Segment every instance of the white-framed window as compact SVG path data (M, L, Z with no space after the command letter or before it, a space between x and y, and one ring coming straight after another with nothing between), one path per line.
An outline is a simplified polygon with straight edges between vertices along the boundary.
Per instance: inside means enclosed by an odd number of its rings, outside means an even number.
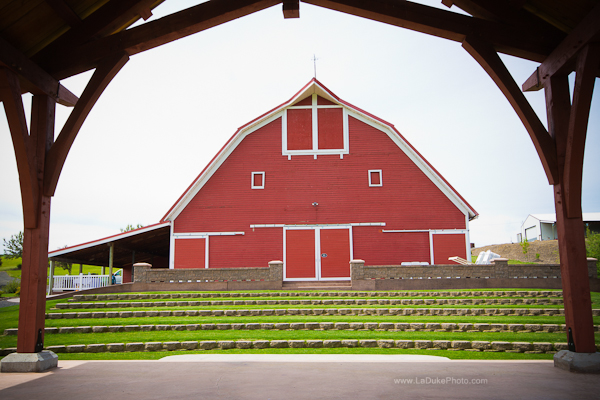
M369 187L381 187L382 185L382 170L378 169L380 170L368 170Z
M349 153L348 112L343 106L315 94L306 98L287 108L284 112L282 118L282 154L289 157L293 155L319 155L334 154L342 156Z
M265 185L265 172L252 172L251 175L251 189L264 189Z

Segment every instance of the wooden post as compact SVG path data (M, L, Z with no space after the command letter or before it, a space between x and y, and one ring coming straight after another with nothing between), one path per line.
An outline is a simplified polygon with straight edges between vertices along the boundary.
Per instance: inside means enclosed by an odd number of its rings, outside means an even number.
M112 285L113 264L114 256L114 243L111 243L109 246L109 285Z
M79 266L79 274L82 274L83 272L83 264L80 263Z
M32 101L32 108L31 129L29 139L29 150L36 155L30 158L35 164L38 177L37 184L38 189L33 201L36 206L36 216L23 216L28 220L38 222L35 226L25 226L24 232L21 286L21 298L18 329L20 333L17 340L17 353L24 353L40 352L43 348L45 317L46 288L48 264L48 247L51 198L42 194L44 165L45 155L53 142L54 134L55 101L48 96L42 95L34 95Z
M54 267L55 268L54 262L52 259L50 262L50 270L48 280L48 290L47 295L52 295L53 289Z

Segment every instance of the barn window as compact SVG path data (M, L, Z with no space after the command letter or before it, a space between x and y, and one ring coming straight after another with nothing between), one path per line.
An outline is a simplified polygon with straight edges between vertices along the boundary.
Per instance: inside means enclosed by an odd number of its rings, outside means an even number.
M369 170L368 172L369 182L369 186L372 187L378 187L382 186L382 170Z
M264 189L265 185L265 172L252 172L251 177L251 188L254 189Z
M348 154L348 117L345 109L341 106L315 94L302 100L285 110L282 122L282 133L283 155Z

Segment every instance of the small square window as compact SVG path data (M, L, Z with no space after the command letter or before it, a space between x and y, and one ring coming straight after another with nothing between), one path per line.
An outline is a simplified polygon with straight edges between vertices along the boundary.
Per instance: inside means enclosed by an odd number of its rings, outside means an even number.
M369 181L369 186L372 187L378 187L382 186L382 170L370 170L368 171Z
M265 172L252 172L251 177L252 178L251 183L251 188L254 189L264 189L265 185Z

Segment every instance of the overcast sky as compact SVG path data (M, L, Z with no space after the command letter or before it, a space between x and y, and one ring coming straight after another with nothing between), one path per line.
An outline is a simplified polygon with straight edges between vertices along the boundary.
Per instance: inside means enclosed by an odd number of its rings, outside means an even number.
M301 3L301 18L284 20L280 5L132 57L104 92L85 122L69 154L52 201L50 251L119 233L127 224L153 225L161 218L237 128L290 98L313 77L313 55L317 56L317 79L341 98L393 124L481 215L471 223L471 240L477 246L515 241L523 221L531 213L554 213L553 193L527 132L504 96L474 59L457 43ZM7 238L23 228L17 169L6 119L3 112L0 121L0 238ZM583 212L600 212L600 134L600 100L596 89L588 131L583 182ZM537 63L501 56L519 85L535 70ZM152 19L194 5L197 1L171 0L155 9ZM543 122L547 126L543 91L525 94ZM91 71L61 82L79 96L91 74ZM71 109L57 106L57 136ZM432 4L444 8L437 0Z

